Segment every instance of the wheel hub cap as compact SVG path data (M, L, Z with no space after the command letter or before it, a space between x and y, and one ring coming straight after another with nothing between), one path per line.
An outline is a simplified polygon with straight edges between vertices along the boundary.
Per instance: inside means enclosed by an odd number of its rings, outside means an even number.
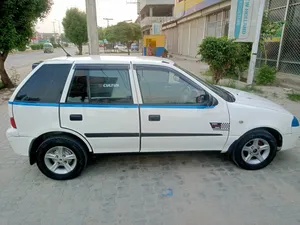
M265 140L261 138L255 138L246 143L243 148L241 153L244 161L249 164L253 164L253 165L261 163L269 156L270 152L270 147L269 143Z
M77 158L73 151L70 149L66 147L62 146L57 146L48 150L45 155L44 160L45 164L48 169L54 173L59 174L66 174L72 171L73 171L77 164Z

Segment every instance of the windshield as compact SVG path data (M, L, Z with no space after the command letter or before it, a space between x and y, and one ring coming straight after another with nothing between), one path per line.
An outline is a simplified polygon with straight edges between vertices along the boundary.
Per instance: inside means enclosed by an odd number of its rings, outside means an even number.
M191 72L183 68L176 64L174 64L174 66L180 69L191 76L205 86L211 90L225 100L229 102L234 102L235 100L234 96L229 92L222 88L212 84L210 84Z

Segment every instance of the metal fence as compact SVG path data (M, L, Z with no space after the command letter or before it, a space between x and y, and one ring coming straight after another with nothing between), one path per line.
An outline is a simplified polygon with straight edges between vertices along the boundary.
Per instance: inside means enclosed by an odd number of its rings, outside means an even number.
M266 55L262 51L258 56L257 67L260 67L266 60L268 65L273 66L277 68L279 72L295 74L300 76L300 0L266 0L266 9L268 12L268 19L273 22L279 21L283 21L285 22L280 33L271 39L270 38L266 44Z

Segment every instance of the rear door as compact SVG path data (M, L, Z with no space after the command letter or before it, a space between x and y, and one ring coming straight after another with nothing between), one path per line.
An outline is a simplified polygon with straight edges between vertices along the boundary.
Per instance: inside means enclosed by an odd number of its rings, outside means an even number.
M70 87L63 100L63 102L60 106L61 126L79 133L87 139L91 145L95 153L122 152L138 152L140 140L139 125L139 118L138 107L136 103L136 93L132 88L132 74L129 64L75 64L73 76L68 80Z

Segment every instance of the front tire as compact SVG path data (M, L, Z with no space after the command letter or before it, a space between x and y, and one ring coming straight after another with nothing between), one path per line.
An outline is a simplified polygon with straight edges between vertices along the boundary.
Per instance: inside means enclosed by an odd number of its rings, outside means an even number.
M235 163L240 167L247 170L256 170L261 169L265 167L271 163L276 155L277 151L277 144L276 140L272 134L265 130L261 129L257 129L247 133L240 138L232 152L232 158Z
M80 175L86 166L88 158L86 148L77 140L71 137L62 135L64 136L59 136L51 137L42 142L37 151L37 165L41 172L48 177L55 180L66 180L75 178Z

